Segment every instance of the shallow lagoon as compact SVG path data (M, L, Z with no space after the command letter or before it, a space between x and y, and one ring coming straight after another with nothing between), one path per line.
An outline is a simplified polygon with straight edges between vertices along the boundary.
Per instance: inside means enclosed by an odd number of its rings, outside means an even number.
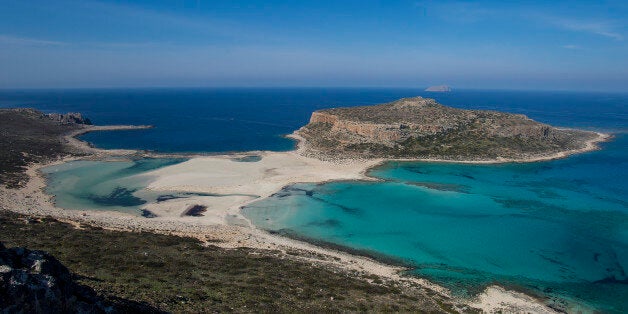
M254 203L243 210L244 214L260 227L267 229L365 251L377 256L391 258L414 266L412 273L427 277L461 294L476 292L493 282L531 292L571 299L610 312L626 312L628 252L628 184L625 179L627 137L621 133L614 141L604 144L604 150L549 162L525 164L479 165L391 162L372 170L370 174L383 180L379 182L334 182L322 184L297 184L284 189L271 198ZM188 196L185 192L164 195L144 189L152 179L146 172L183 161L185 159L141 159L121 161L77 161L45 168L49 181L47 192L54 195L59 208L113 210L141 215L143 204Z
M417 272L463 293L493 281L574 298L608 311L628 312L628 291L625 277L628 230L626 223L628 141L624 132L628 127L628 98L627 94L505 91L458 91L451 93L425 93L412 89L270 89L196 89L190 90L107 90L16 92L0 92L0 106L28 106L55 112L80 111L99 124L151 124L157 126L151 130L90 133L82 137L100 147L145 149L165 152L212 151L290 150L294 144L280 135L289 133L306 123L312 111L321 108L373 104L418 95L432 97L447 105L472 109L491 109L526 114L536 120L560 126L586 128L621 133L617 139L604 145L604 150L558 161L525 165L480 166L425 164L389 164L371 173L390 181L382 183L341 182L322 185L298 185L302 190L289 189L244 211L259 225L272 230L291 230L302 236L368 250L413 263ZM138 212L138 205L104 204L102 196L137 203L124 189L113 193L120 184L133 190L147 183L119 169L121 183L111 179L107 171L102 171L103 183L96 174L100 171L94 163L92 170L76 168L75 176L82 171L87 181L73 182L71 177L49 187L51 193L58 194L57 203L65 202L66 208L82 208L85 203L102 209ZM130 194L146 201L140 189Z
M48 179L48 184L45 192L55 196L55 204L59 207L69 209L88 209L122 211L127 213L141 214L140 207L149 202L157 201L162 195L144 189L151 182L151 177L142 174L156 169L185 161L185 159L177 158L157 158L153 159L94 161L74 161L41 169Z
M399 260L414 266L413 273L427 277L460 293L476 292L484 286L493 282L524 289L528 291L558 296L611 312L624 312L628 310L628 200L628 185L625 179L627 137L621 133L613 142L604 144L604 150L555 161L527 164L480 165L392 162L371 171L371 175L385 180L385 182L337 182L322 184L297 184L268 199L257 202L244 209L245 215L262 228L367 251Z
M366 251L376 256L391 258L414 266L412 273L429 278L461 294L474 293L493 282L544 295L558 296L611 312L626 312L628 252L628 184L625 179L627 137L621 133L613 142L605 143L604 150L555 161L529 164L473 165L433 163L390 162L371 171L370 175L381 178L381 182L334 182L322 184L297 184L284 189L271 198L254 203L243 210L245 215L261 228ZM140 159L121 161L77 161L45 168L49 181L47 192L56 195L55 201L60 208L113 210L141 215L143 204L188 196L185 192L164 195L144 189L152 179L146 172L183 161L185 159Z

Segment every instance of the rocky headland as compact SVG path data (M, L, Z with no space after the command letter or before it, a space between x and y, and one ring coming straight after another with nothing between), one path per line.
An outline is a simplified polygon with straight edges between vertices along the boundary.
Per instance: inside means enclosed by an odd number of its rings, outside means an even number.
M24 173L27 166L32 163L51 161L64 156L83 156L95 154L100 150L91 147L86 143L75 138L76 136L88 132L100 130L117 130L147 128L152 126L94 126L90 120L79 113L72 113L62 114L54 113L46 114L35 109L27 108L10 108L8 109L0 109L0 157L0 184L5 184L10 187L18 187L24 184L28 178Z
M92 125L91 119L85 117L80 113L70 113L64 114L54 113L53 113L43 115L53 121L58 123L62 125L71 125L75 124Z
M28 179L23 174L24 169L29 163L47 160L70 154L79 154L80 152L64 143L62 135L81 128L87 123L92 123L78 114L45 114L35 109L23 108L0 109L0 154L0 183L4 183L10 186L18 186Z
M413 97L379 105L329 109L317 111L312 114L309 124L295 132L304 139L303 148L304 154L324 159L351 158L369 159L376 158L409 159L432 159L458 161L498 161L540 159L588 149L591 143L603 139L600 133L579 130L558 128L532 120L524 115L482 110L465 110L445 106L432 99Z

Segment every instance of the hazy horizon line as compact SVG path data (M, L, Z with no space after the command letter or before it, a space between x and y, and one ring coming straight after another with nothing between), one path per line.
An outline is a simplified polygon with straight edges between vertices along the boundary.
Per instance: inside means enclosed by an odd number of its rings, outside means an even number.
M157 85L155 86L104 86L82 87L19 87L15 88L9 87L0 87L0 92L17 91L46 91L99 90L143 90L166 89L174 90L179 89L276 89L416 89L421 92L426 92L425 89L431 86L439 86L437 85L415 86L371 86L367 85L361 86L344 86L340 85L336 86L314 85L308 86L291 86L269 85L265 86L243 85L234 85L198 86L194 85L186 86L179 86ZM558 88L537 89L533 88L487 88L459 87L443 84L438 85L446 85L452 88L451 92L462 91L526 91L549 92L582 92L617 93L621 94L628 93L628 90L620 90L610 89L606 90L600 89L570 89L566 88L562 89ZM449 92L427 92L429 93L447 93Z

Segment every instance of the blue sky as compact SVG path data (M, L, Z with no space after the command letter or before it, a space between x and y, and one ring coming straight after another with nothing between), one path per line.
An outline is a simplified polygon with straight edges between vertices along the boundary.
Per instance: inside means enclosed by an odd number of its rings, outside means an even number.
M445 84L460 88L505 89L606 90L628 91L628 1L261 1L210 1L196 0L132 1L0 0L0 88L22 88L196 86L330 86L423 87L428 85Z

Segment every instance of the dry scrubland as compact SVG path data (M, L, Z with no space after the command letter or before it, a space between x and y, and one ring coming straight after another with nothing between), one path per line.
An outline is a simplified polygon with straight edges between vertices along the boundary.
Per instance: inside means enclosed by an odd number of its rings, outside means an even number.
M85 225L78 227L49 218L33 218L1 210L0 215L0 241L7 247L17 246L49 252L69 268L78 283L92 288L107 302L122 311L159 312L217 312L234 310L238 312L305 312L376 311L421 311L448 312L453 310L450 302L437 294L418 287L403 286L376 276L366 276L330 269L291 259L306 252L293 251L286 254L276 251L241 248L237 249L225 249L191 238L148 233L110 231Z

